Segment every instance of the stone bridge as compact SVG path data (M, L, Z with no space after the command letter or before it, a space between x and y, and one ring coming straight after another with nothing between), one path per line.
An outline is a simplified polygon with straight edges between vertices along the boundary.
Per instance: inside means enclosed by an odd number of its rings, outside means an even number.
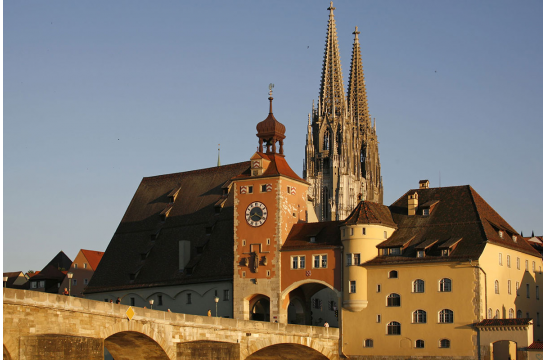
M134 316L130 320L126 313L129 306L46 293L5 288L3 294L3 359L80 359L93 360L103 359L105 346L116 360L153 359L246 359L250 360L279 358L286 359L339 359L339 329L198 316L139 308L134 308Z

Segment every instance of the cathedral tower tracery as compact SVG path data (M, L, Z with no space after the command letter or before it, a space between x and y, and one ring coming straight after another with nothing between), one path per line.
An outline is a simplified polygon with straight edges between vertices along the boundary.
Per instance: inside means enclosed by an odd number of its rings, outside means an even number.
M313 103L307 131L304 179L310 183L309 194L312 199L317 216L320 221L345 219L357 204L357 197L361 192L363 199L383 204L383 189L376 131L376 123L372 123L368 107L359 40L357 26L354 32L354 41L347 94L345 98L339 49L337 37L333 3L331 1L329 9L329 17L322 74L317 109Z

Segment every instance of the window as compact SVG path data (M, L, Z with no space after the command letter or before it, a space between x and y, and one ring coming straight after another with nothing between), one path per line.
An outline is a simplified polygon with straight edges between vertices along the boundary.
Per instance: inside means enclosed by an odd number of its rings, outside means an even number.
M267 186L268 185L265 184L261 185L261 192L267 192Z
M35 288L33 289L37 288L37 282L36 281L32 281L31 284L31 288Z
M305 256L292 256L292 269L304 269L305 267Z
M517 269L520 270L520 259L518 256L516 261L517 263Z
M76 263L74 263L74 269L77 269L78 268L78 264Z
M422 310L417 310L413 312L413 323L426 323L427 319L426 318L426 311Z
M426 255L425 254L424 250L417 250L417 258L422 258Z
M517 280L516 285L516 295L519 296L519 290L520 284Z
M248 186L248 192L249 194L253 193L253 186Z
M379 284L377 284L377 293L380 292L381 292L381 285Z
M511 280L508 280L507 288L508 292L508 294L511 294Z
M191 304L192 302L191 295L193 294L189 293L187 295L187 299L186 304Z
M395 293L391 293L393 294L388 295L387 300L387 306L390 307L399 307L400 305L400 295Z
M359 254L354 254L353 264L355 265L359 265L360 263L360 254L358 253Z
M420 279L418 279L413 282L413 292L416 293L423 293L424 291L424 281Z
M328 304L328 309L331 311L337 310L337 306L335 301L329 301Z
M364 342L364 347L373 347L373 340L371 339L366 339Z
M356 293L356 281L349 281L349 293Z
M511 255L507 255L507 259L506 257L507 263L507 267L511 268L509 267L511 267L510 256Z
M539 328L540 324L540 314L538 311L537 314L535 321L537 327L538 326Z
M444 309L440 311L439 316L439 323L453 323L453 311L448 309Z
M314 255L314 268L327 268L327 255Z
M529 270L528 261L529 260L525 260L525 270L528 271Z
M448 256L449 254L449 249L442 249L441 252L441 256Z
M316 298L312 300L312 307L315 309L320 309L321 311L322 307L322 300L317 298Z
M88 280L86 277L84 280L84 285L88 285Z
M400 255L401 253L401 249L397 247L393 248L390 248L389 251L389 255Z
M530 318L529 312L526 313L526 318Z
M534 260L532 263L532 272L535 272L535 269L536 265Z
M84 263L83 266L84 269L87 269L87 263Z
M387 239L387 231L384 231L384 239Z
M499 231L498 233L500 238L503 238L503 231Z
M229 290L227 289L228 290L224 290L223 293L223 299L224 301L228 301L229 299Z
M519 310L517 312L517 318L522 318L522 312L523 311Z
M530 285L528 284L526 284L526 290L527 298L530 298Z
M267 238L267 242L266 240L267 245L270 245L270 238ZM311 242L313 242L316 240L315 239L314 237L314 241L313 241L313 237L311 237Z
M499 253L499 265L502 266L503 265L502 260L502 253Z
M423 213L422 211L423 216L429 216L429 209L423 209Z
M362 228L362 235L366 235L366 228Z
M424 348L424 340L416 340L415 344L415 348Z
M75 286L77 285L77 279L72 279L72 285Z
M494 319L500 319L501 317L500 318L500 313L499 309L497 309L495 315Z
M347 266L351 266L352 264L352 254L346 254L346 264Z
M376 322L379 323L381 322L381 315L379 314L377 314Z
M440 280L439 287L439 291L442 292L450 292L452 291L451 280L447 278L444 278Z
M346 235L346 230L344 227L342 230L342 237L345 237Z
M162 295L158 295L158 306L164 305L163 304L163 300Z
M401 333L401 328L400 323L396 322L397 321L393 321L387 324L387 334L390 335L400 335Z
M450 348L450 340L446 339L441 339L439 345L440 348Z
M130 301L131 306L135 306L135 299L136 298L132 297L131 296Z
M494 284L496 285L494 285L495 287L495 294L499 294L499 282L497 279Z
M291 194L291 187L289 186L287 186L287 193L290 194Z
M490 307L488 310L487 319L492 319L492 310Z
M354 234L354 229L352 228L350 228L350 235L353 236Z
M509 310L509 319L513 319L514 317L514 311L511 307Z
M394 270L392 270L391 272L390 270L388 277L391 278L398 278L398 272Z
M539 286L536 286L536 299L539 300Z

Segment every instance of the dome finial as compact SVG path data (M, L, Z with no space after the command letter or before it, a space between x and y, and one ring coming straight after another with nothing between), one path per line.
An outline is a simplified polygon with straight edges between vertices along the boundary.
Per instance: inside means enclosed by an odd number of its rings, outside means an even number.
M270 102L270 109L269 114L271 114L273 113L272 108L272 99L273 101L272 92L273 87L274 89L274 85L275 84L271 83L269 85L269 98L268 98Z

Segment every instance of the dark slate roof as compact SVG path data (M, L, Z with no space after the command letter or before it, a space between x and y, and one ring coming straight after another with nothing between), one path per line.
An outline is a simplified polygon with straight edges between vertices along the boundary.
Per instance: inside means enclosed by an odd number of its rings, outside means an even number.
M68 270L71 267L72 261L63 251L60 251L44 268L44 269L49 266L52 265L58 269Z
M466 260L470 259L474 260L478 259L487 243L492 243L536 256L541 255L531 246L498 214L481 197L470 185L462 186L410 190L392 204L389 208L397 228L390 238L379 244L377 248L403 247L402 256L379 256L367 262L366 265L392 263L415 262L437 262ZM408 216L408 195L417 192L419 204L433 204L433 208L428 216L424 216L419 206L415 216ZM426 248L425 258L416 258L416 250ZM450 256L441 256L441 249L450 248ZM505 233L501 239L497 230L503 230ZM513 241L513 234L518 241Z
M339 227L342 225L342 221L327 221L329 222L307 223L299 223L294 225L282 247L281 251L288 250L297 250L323 248L333 248L342 246ZM315 237L315 242L311 242L311 237Z
M24 289L27 288L26 283L19 285L14 285L14 283L20 276L20 274L25 274L21 271L16 271L18 272L4 272L3 275L4 277L8 277L8 279L6 283L5 282L5 287L10 288L20 289Z
M34 280L63 280L67 272L68 271L62 271L57 268L55 264L49 264L38 274L32 277L31 279Z
M222 185L226 184L230 179L244 173L249 174L250 162L234 164L186 172L144 178L141 182L98 266L86 290L87 293L163 285L172 285L224 280L233 280L233 193L223 195ZM178 271L179 240L189 240L191 245L191 258L184 271ZM173 190L180 188L173 205L170 202L169 195ZM215 206L221 199L225 200L222 210L217 215ZM166 208L171 208L164 222L160 215ZM131 281L131 275L138 272L137 276ZM188 266L193 271L189 275ZM212 231L207 234L207 227Z
M348 225L363 224L372 224L381 225L389 227L396 228L397 226L393 220L390 211L387 206L373 202L367 201L360 201L356 207L346 219L344 223Z
M514 319L485 319L480 322L475 324L475 326L480 327L487 327L510 326L522 326L529 325L532 319L530 318L518 318Z

